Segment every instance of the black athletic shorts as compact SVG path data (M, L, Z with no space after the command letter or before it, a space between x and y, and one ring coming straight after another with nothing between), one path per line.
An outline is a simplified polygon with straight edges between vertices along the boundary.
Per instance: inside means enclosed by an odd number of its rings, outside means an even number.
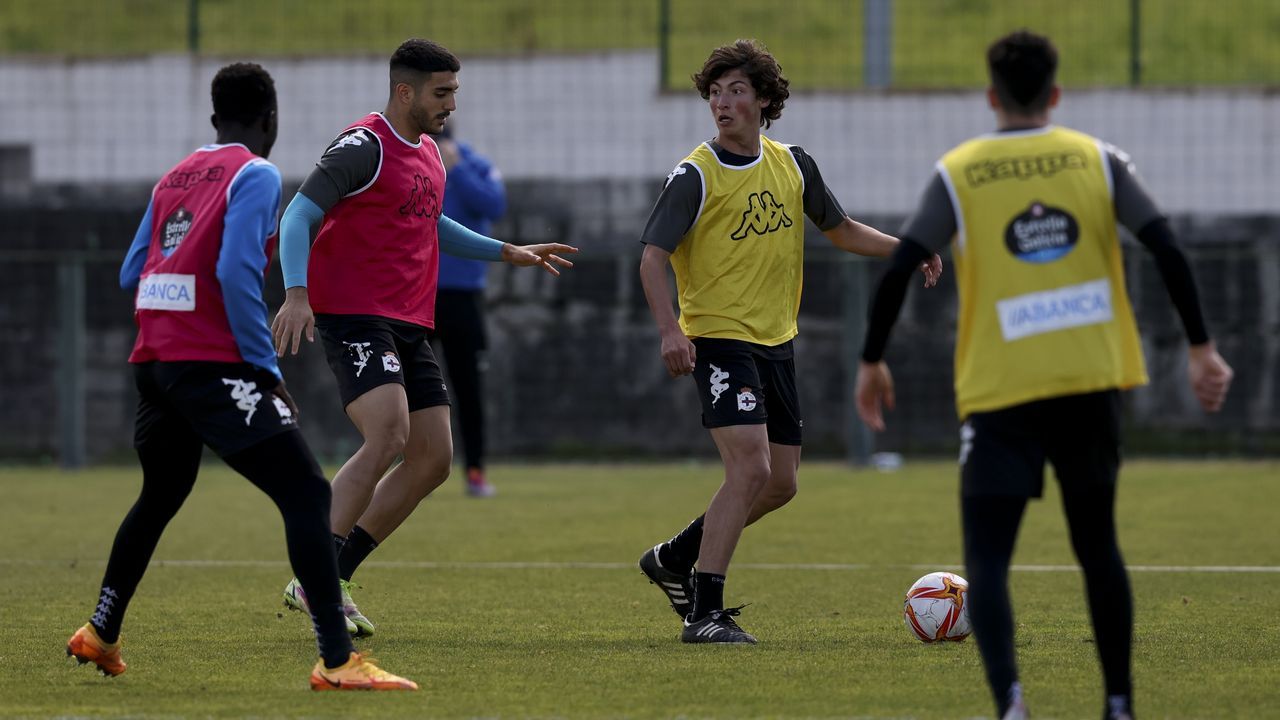
M285 403L270 392L280 381L271 373L248 363L189 362L152 362L134 364L135 381L140 395L135 426L135 447L140 447L152 439L158 428L173 423L185 423L221 457L232 455L278 434L296 430L297 419Z
M693 374L702 406L702 420L704 427L711 428L752 424L766 424L769 441L776 444L798 446L802 444L802 422L796 385L792 341L771 347L738 340L715 338L693 338L696 360Z
M1051 463L1060 484L1086 490L1089 485L1114 486L1120 465L1121 403L1119 390L1108 391L1064 396L1035 401L993 411L972 413L962 425L960 458L962 494L967 497L989 495L1039 498L1043 493L1045 461Z
M449 397L440 368L430 347L428 328L377 316L320 314L316 316L316 327L322 339L328 363L336 378L344 408L360 396L381 385L395 382L405 387L409 412L449 404Z

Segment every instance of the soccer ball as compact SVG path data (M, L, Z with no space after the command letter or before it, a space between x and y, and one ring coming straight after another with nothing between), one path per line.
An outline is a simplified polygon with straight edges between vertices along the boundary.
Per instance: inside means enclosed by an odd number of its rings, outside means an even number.
M968 582L963 578L950 572L934 572L922 577L913 584L906 594L903 608L904 622L917 638L924 642L948 641L959 642L967 638L971 631L968 609Z

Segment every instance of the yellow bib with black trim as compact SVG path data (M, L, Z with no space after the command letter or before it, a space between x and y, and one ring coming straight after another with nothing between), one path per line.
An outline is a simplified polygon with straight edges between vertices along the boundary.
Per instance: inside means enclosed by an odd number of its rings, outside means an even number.
M1147 378L1139 337L1126 289L1112 193L1112 180L1104 146L1096 139L1073 130L1051 127L994 134L973 139L948 152L937 164L957 213L957 235L952 246L959 296L955 366L955 388L959 417L1045 398L1146 384Z
M697 218L670 258L676 278L681 327L686 336L735 339L770 346L781 344L797 335L797 317L802 286L804 224L802 175L789 147L761 136L761 157L748 166L728 166L721 163L707 143L699 146L686 159L701 175L703 200Z

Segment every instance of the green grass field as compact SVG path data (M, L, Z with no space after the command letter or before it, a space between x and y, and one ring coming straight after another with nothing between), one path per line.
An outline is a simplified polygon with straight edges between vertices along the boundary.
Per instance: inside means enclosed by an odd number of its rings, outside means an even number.
M380 628L377 637L362 642L392 670L420 681L425 690L414 694L312 694L305 681L316 652L308 621L279 607L280 591L288 579L280 522L265 497L217 463L208 465L187 505L172 524L124 624L126 674L109 680L64 658L64 640L90 615L114 530L135 496L141 476L132 468L67 473L45 468L0 468L0 524L4 538L0 590L0 717L768 717L975 718L992 714L974 643L926 646L909 635L900 618L902 593L923 572L959 566L955 468L944 463L914 463L891 475L817 463L802 468L802 492L790 506L747 531L736 557L726 599L750 603L740 621L762 639L756 648L685 646L678 641L678 619L632 564L642 551L692 518L718 484L718 468L711 464L498 466L491 471L502 493L490 502L467 499L454 479L433 497L360 569L357 601ZM1132 462L1124 472L1120 501L1121 531L1137 601L1135 668L1139 711L1144 718L1276 718L1280 670L1280 553L1274 510L1280 506L1280 464ZM1096 718L1102 692L1078 573L1052 568L1072 563L1055 492L1028 511L1012 576L1023 677L1036 718ZM1187 566L1254 566L1267 572L1211 572Z
M198 0L196 45L201 52L225 55L331 55L337 53L386 54L404 38L415 35L436 38L463 56L577 52L659 47L660 0L471 0L462 4L418 0L367 0L359 4L333 0ZM1062 81L1069 86L1123 86L1130 82L1130 4L1129 0L896 0L893 4L893 81L902 88L974 87L985 83L982 50L997 35L1024 26L1051 34L1063 49ZM781 6L773 0L735 0L730 13L722 4L703 0L670 0L668 85L683 90L712 47L739 37L760 37L776 52L797 88L856 88L862 85L863 0L792 0ZM1142 82L1155 85L1274 84L1280 81L1280 56L1273 39L1280 30L1280 4L1266 0L1140 0ZM190 3L185 0L0 0L0 53L51 53L84 56L186 51L190 46Z

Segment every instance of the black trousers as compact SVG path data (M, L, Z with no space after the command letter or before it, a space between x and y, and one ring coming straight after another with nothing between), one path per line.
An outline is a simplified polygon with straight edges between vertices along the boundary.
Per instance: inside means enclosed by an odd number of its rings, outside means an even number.
M1045 463L1053 466L1060 488L1072 546L1083 573L1096 644L1107 695L1131 695L1132 595L1116 532L1115 497L1120 459L1120 399L1117 390L1045 399L999 410L969 415L961 431L962 514L971 621L999 713L1004 714L1011 685L1018 680L1014 641L1014 620L1007 580L1018 530L1028 499L1042 495Z
M483 378L487 364L485 357L487 342L485 324L483 291L455 290L442 289L437 292L435 323L431 339L439 341L451 388L451 394L457 409L466 468L483 468L485 453L485 429L483 391Z

